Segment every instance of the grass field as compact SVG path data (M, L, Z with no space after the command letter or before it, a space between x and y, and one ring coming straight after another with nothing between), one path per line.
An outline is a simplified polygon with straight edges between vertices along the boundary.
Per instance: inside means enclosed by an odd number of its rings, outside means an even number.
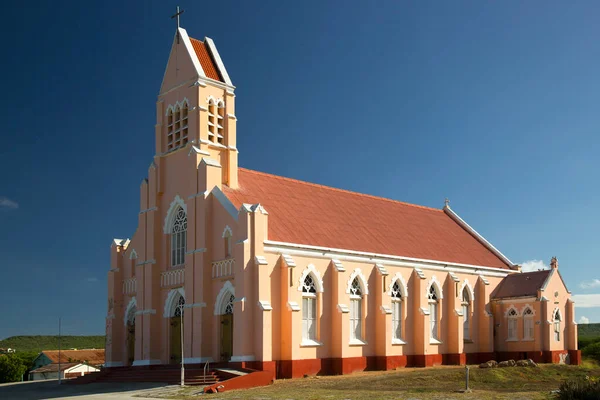
M311 377L302 379L278 380L271 386L206 395L206 399L250 399L254 400L281 399L345 399L358 400L391 399L509 399L545 399L552 398L551 391L557 389L562 381L589 376L600 377L600 369L595 363L585 362L583 366L549 365L542 365L538 368L524 368L520 367L487 369L471 367L470 372L472 393L459 393L464 387L465 368L461 367L408 368L395 371L379 372L366 372L343 376ZM196 397L200 389L191 387L183 390L176 398L182 399Z

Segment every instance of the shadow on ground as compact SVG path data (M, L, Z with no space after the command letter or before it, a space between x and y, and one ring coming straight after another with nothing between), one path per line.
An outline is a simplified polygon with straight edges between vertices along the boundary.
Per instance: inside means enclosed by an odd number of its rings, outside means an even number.
M167 391L178 387L174 386L167 386L163 383L108 383L72 384L64 383L59 385L57 380L49 380L45 381L40 381L24 382L0 385L0 399L5 400L33 400L44 399L73 398L90 400L93 399L138 399L141 397L132 397L143 395L144 391L151 389L163 388Z

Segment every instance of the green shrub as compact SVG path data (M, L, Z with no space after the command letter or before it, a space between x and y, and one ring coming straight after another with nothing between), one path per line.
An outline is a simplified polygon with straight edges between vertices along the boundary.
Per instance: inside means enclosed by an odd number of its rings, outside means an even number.
M593 359L599 362L600 362L600 342L596 342L587 346L582 349L582 355Z
M4 355L0 355L0 383L14 382L21 381L23 374L26 372L27 368L22 362L20 358L17 357L13 354L8 354Z
M559 400L598 400L600 397L600 381L586 377L585 379L571 380L564 382L560 385L558 397Z

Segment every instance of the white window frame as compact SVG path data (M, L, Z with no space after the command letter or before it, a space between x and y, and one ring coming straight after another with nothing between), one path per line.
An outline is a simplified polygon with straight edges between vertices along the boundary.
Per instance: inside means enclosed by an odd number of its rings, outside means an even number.
M535 335L534 326L534 315L533 311L530 307L526 307L522 314L523 316L523 340L534 340Z
M187 215L185 211L181 206L175 211L173 226L171 230L171 266L175 268L183 266L185 263L185 257L187 242Z
M318 296L317 277L310 272L303 277L301 286L302 294L302 346L312 346L321 344L318 340L319 333L318 326L318 318L317 313L319 308L318 305Z
M403 305L402 282L397 278L391 285L390 293L391 297L392 319L392 344L404 344L403 337Z
M350 342L363 342L362 321L362 296L356 295L350 295Z
M462 301L461 306L462 304L463 320L463 341L471 341L471 331L470 327L471 321L471 312L470 295L468 291L467 287L464 287L462 295Z
M518 312L516 309L512 308L507 311L507 341L518 341Z
M430 339L430 344L441 344L440 335L440 303L441 293L439 293L434 283L432 283L429 288L427 295L428 297L429 319L430 325L429 329Z
M562 317L559 310L557 308L554 313L553 321L554 339L557 342L561 340L560 330L561 328L561 321Z

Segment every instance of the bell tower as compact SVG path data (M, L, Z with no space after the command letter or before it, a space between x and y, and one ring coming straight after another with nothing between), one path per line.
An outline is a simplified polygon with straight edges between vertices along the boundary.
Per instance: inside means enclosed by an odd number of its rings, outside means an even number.
M237 188L238 151L236 145L235 89L213 40L207 37L201 40L189 37L185 29L178 26L173 41L169 58L157 100L156 149L156 157L167 157L175 152L182 151L188 152L194 151L203 157L211 158L221 165L222 183L233 188ZM182 12L178 10L177 21Z

